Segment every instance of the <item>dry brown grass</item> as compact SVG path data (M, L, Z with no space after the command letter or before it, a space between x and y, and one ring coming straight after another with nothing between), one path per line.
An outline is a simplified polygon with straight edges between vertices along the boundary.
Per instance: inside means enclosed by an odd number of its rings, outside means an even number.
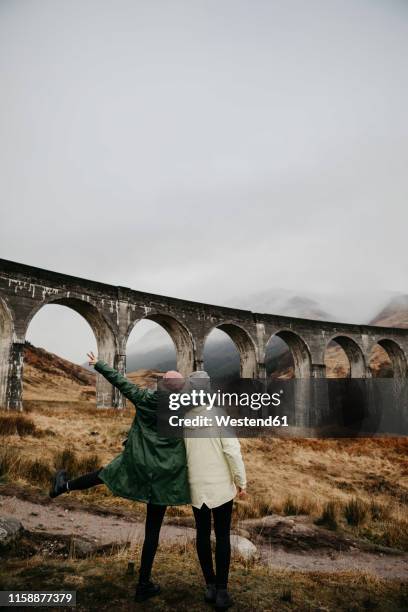
M33 484L35 484L43 488L49 488L49 484L53 473L52 467L42 459L38 458L33 460L20 461L17 465L14 471L14 476L19 477L23 477Z
M63 450L55 452L53 459L51 462L41 457L27 457L23 454L14 446L6 444L0 449L0 478L11 480L22 480L28 483L37 485L43 489L48 490L52 476L57 469L66 469L70 477L74 477L101 467L101 461L97 454L90 454L78 455L69 448L64 448Z
M99 455L96 453L88 455L81 455L79 456L69 448L65 448L54 455L54 463L55 469L66 469L70 476L71 477L75 477L81 474L93 471L101 467L102 465Z
M0 480L8 478L14 474L15 474L18 469L21 462L20 454L17 449L4 443L0 449Z
M32 419L20 414L4 413L0 415L0 436L8 436L17 434L22 437L30 435L32 436L41 434Z
M407 439L285 439L264 438L260 439L242 439L241 444L247 471L249 497L245 500L236 500L234 520L260 517L274 512L282 514L308 514L315 520L322 518L330 524L330 504L336 507L336 520L340 526L379 542L408 548L408 529L407 520L408 488ZM24 402L31 420L43 433L41 437L29 436L22 438L16 433L4 437L4 442L24 459L24 465L14 467L16 480L20 483L30 482L28 464L40 461L52 469L65 466L72 476L94 469L109 462L123 450L122 443L135 415L135 409L129 405L122 411L98 409L90 402L35 401ZM113 496L105 486L74 494L78 497L106 508L124 508L139 512L140 506L136 503ZM176 507L169 510L168 517L190 516L191 510L187 507ZM364 518L353 520L353 499L366 510ZM46 488L47 469L37 464L39 473L38 486Z
M369 508L367 503L362 500L358 498L351 498L344 506L343 512L348 524L354 526L358 526L364 523L367 518Z
M321 525L333 530L338 529L338 504L333 501L328 501L324 506L321 514L315 521L316 525Z
M27 590L35 584L37 589L55 590L55 584L64 589L77 591L77 603L81 610L119 611L128 609L198 612L210 609L203 601L203 580L192 544L178 544L171 546L160 545L152 574L159 579L162 589L161 594L149 603L134 605L132 601L137 575L128 572L128 561L135 561L136 569L140 555L140 547L129 549L122 548L105 555L76 560L73 549L67 559L54 559L39 553L27 559L6 558L0 566L0 589ZM250 564L236 558L231 567L229 588L237 603L236 608L243 611L302 611L322 610L355 612L372 609L384 612L402 612L407 609L408 601L407 586L400 581L385 581L360 572L348 571L333 574L313 572L305 573L287 570L278 570L254 563Z
M349 529L357 535L363 535L383 544L408 548L408 467L407 460L408 442L407 438L322 440L313 439L293 440L251 439L241 440L249 481L250 501L238 502L238 516L243 518L261 516L269 512L297 514L309 514L315 519L320 519L333 526L338 523L342 528Z

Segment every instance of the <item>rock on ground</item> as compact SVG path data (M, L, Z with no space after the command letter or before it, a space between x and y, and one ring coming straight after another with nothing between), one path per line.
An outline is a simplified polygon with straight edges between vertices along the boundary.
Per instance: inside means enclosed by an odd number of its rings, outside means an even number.
M295 548L299 550L320 549L349 550L353 545L352 539L341 534L319 526L315 525L309 516L302 515L292 516L269 515L259 519L248 519L241 522L240 527L248 531L252 536L272 544L277 544L290 548Z
M4 516L0 518L0 548L5 549L14 546L18 542L22 535L24 530L21 522L13 517Z
M242 558L247 561L256 558L258 555L257 547L248 539L239 535L235 534L231 534L230 538L232 554ZM215 543L215 536L213 533L211 536L211 540Z

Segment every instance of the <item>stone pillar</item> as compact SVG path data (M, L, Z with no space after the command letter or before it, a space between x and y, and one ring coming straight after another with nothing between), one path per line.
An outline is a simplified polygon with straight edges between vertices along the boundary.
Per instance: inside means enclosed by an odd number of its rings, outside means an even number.
M194 371L200 370L204 370L204 363L203 359L195 359L194 362Z
M114 393L112 385L100 374L96 371L96 404L97 408L111 408L113 405L113 395Z
M114 359L115 365L114 364L115 369L119 371L122 375L126 376L126 354L116 354ZM122 395L118 389L114 387L113 392L113 405L115 408L122 409L126 407L126 397Z
M257 362L258 376L259 379L266 379L266 368L265 363L261 362Z
M326 368L324 364L318 364L312 363L310 366L310 377L294 378L295 392L296 426L301 429L305 427L305 433L310 436L313 435L313 430L319 425L319 410L327 399ZM317 378L321 383L314 382Z
M8 408L7 401L7 395L9 375L10 365L10 356L11 350L12 340L8 338L2 337L0 340L0 409L4 409Z
M195 337L193 344L194 345L193 358L193 371L204 370L204 354L203 356L204 348L204 342L203 338L199 337Z
M312 402L311 393L311 378L293 378L294 392L294 396L293 394L295 413L295 424L299 431L298 435L303 437L304 433L300 430L309 428L311 406Z
M309 424L311 431L314 429L318 438L321 435L322 427L326 422L330 422L329 386L330 382L327 378L326 367L324 363L312 363L311 372L312 377L310 399L309 420Z
M312 370L311 374L312 378L326 378L326 368L325 364L312 364Z
M119 393L116 388L112 386L112 384L99 373L95 371L96 375L96 404L97 408L111 408L115 406L115 398L117 393ZM102 360L112 367L115 367L115 356L110 354L99 351L98 354L98 358Z
M97 338L98 354L98 359L105 361L110 367L117 368L119 361L117 357L118 353L118 342L107 326L102 323L96 329L95 334ZM117 405L115 402L119 393L114 386L99 373L96 373L96 404L98 408L111 408Z
M14 342L11 346L10 351L8 375L7 379L6 402L6 408L21 411L23 410L22 395L23 369L25 342Z

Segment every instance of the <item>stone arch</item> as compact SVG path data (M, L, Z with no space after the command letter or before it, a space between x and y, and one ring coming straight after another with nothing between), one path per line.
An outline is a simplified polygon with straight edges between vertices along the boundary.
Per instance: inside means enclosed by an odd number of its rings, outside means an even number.
M219 329L228 335L237 347L240 357L240 374L241 378L256 378L258 372L257 363L256 345L248 331L237 323L230 321L225 321L216 325L207 332L204 338L203 345L204 346L206 340L210 333L215 329Z
M192 372L194 368L194 361L195 347L193 338L188 328L175 317L166 313L158 312L150 312L145 316L132 322L128 327L125 339L125 346L132 330L137 323L144 319L150 320L155 322L165 329L171 337L176 349L177 365L177 370L185 376Z
M99 309L89 301L74 297L60 297L56 296L37 305L31 310L25 326L25 332L26 332L33 318L44 306L53 305L60 305L65 306L75 311L79 314L88 322L95 336L97 345L98 358L106 362L114 367L117 367L118 345L118 337L111 324ZM96 402L98 407L122 406L123 404L118 391L105 379L101 375L97 374L96 383Z
M76 297L57 297L57 296L39 304L31 311L26 324L26 331L34 316L44 306L56 304L65 306L75 311L83 317L87 321L95 335L97 343L99 357L108 363L113 363L115 356L119 349L117 336L110 322L98 308L90 302Z
M14 329L14 325L12 316L6 302L0 297L0 408L5 408L7 403L7 386L10 354L13 341Z
M336 342L344 351L348 359L350 366L350 378L365 378L367 375L367 371L366 362L363 351L356 340L346 335L340 334L338 335L333 335L326 344L323 357L325 356L328 346L332 342Z
M301 336L291 330L281 329L270 336L265 346L267 347L272 338L276 336L282 339L288 346L293 358L295 378L310 378L311 376L312 363L310 351L308 346Z
M384 349L388 356L390 360L392 368L393 377L398 378L406 378L408 373L407 360L405 353L399 344L395 340L388 338L381 338L373 345L369 355L372 355L372 351L376 345L380 346Z

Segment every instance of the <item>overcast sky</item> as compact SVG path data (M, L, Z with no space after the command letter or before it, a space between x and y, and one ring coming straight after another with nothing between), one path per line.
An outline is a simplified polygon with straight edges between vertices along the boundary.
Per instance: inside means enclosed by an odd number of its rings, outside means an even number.
M313 0L305 1L219 0L109 0L1 0L0 5L0 257L118 285L207 302L226 303L232 297L275 289L348 297L351 311L354 303L371 302L377 291L407 292L408 150L408 3L401 0ZM67 356L78 358L68 323L54 328L38 315L30 330L48 341L57 336ZM85 337L78 331L76 343L83 343ZM356 307L355 317L364 316Z

